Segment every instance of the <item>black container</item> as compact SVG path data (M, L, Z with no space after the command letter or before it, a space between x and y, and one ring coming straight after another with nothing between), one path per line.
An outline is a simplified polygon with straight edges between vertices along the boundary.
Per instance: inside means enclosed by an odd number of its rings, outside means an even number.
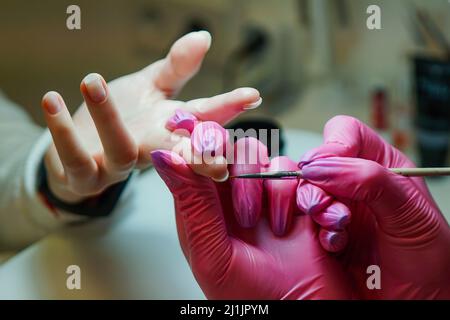
M417 141L420 159L420 165L423 167L439 167L446 166L449 148L450 136L450 61L445 61L429 58L417 57L413 59L414 65L414 84L416 103L415 124L417 128Z
M284 133L280 125L275 121L270 119L264 118L253 118L251 119L241 120L233 123L226 127L228 129L234 129L232 130L241 129L244 131L246 131L253 128L256 132L256 138L265 143L268 149L269 156L272 157L280 156L284 155L285 150L284 149L285 146ZM268 139L264 140L260 139L259 134L261 129L268 131L274 130L278 130L278 141L271 141L274 137L269 134ZM272 144L278 145L278 151L276 154L272 154Z

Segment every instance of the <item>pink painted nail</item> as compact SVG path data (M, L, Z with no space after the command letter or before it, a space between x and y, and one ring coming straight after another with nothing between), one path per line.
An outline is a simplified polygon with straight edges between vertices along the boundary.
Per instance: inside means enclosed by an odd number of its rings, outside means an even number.
M331 252L335 253L343 250L347 244L348 240L348 234L345 230L341 231L330 231L322 228L319 233L319 240L323 248L329 252Z
M231 181L232 193L232 199L235 217L240 226L246 228L251 228L256 225L262 213L262 201L264 187L262 179L234 179ZM236 175L246 173L252 173L264 171L269 161L267 154L267 147L254 138L244 138L237 141L234 146L234 163L230 168L230 175Z
M168 120L166 124L166 128L172 131L179 129L183 129L188 131L191 135L195 127L198 122L198 120L194 115L189 112L185 111L181 109L177 109L172 117Z
M226 154L226 148L228 144L229 140L229 135L227 131L221 126L218 123L210 121L206 121L197 124L194 129L191 136L191 141L194 151L198 155L208 155L213 157Z
M327 207L333 202L333 198L318 187L314 185L308 183L305 185L306 182L303 182L298 185L298 189L296 194L297 204L300 210L308 214L312 214L321 211Z
M350 220L349 216L342 212L337 212L323 211L321 212L317 212L313 214L313 219L324 228L335 230L341 230L347 226L350 221Z
M272 230L276 236L283 236L288 230L295 208L295 204L296 190L298 182L297 180L267 180L265 183L265 188L267 192L269 207L269 214ZM296 163L290 160L287 156L273 158L267 171L292 170L296 170Z

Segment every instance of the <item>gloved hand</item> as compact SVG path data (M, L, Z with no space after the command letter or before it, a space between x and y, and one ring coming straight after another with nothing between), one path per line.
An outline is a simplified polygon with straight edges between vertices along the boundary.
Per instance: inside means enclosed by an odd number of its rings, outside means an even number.
M290 232L291 222L295 214L308 214L319 226L319 242L325 250L331 252L339 252L345 248L348 238L345 228L350 222L351 214L348 208L318 187L313 185L302 179L276 180L238 179L234 179L230 182L232 186L232 196L233 210L236 220L242 228L254 228L263 214L263 207L268 206L268 218L274 235L281 237ZM297 165L286 157L278 157L269 162L266 151L258 150L260 159L265 159L263 163L249 162L256 157L256 153L248 155L247 147L244 141L255 141L251 140L239 140L235 147L234 165L230 167L231 174L236 175L244 173L255 173L264 170L274 171L287 170L298 170Z
M413 167L414 165L406 156L384 141L371 129L356 119L345 116L339 116L330 120L326 125L324 131L324 144L306 154L300 164L304 179L329 193L348 206L352 213L352 221L349 227L349 243L343 254L339 256L340 263L351 280L350 284L361 298L403 299L450 299L450 228L431 196L422 178L408 178L390 172L387 168L401 167ZM368 290L366 283L367 275L366 270L369 265L379 265L381 273L381 290ZM300 200L302 206L310 206L305 197Z
M264 186L262 181L255 180L244 182L246 190L242 192L243 184L215 183L210 179L195 174L180 156L168 151L153 151L152 156L154 166L174 196L178 235L184 253L199 284L208 298L223 299L346 299L351 298L348 280L342 271L342 267L335 258L322 249L318 240L317 226L308 215L291 215L290 230L284 237L274 236L270 226L279 223L268 217L287 218L284 214L275 215L269 211L290 212L295 211L295 195L296 181L276 181ZM244 164L240 162L231 166L230 171L234 173L239 172L291 169L297 165L284 157L274 159L269 164L266 147L255 139L245 138L238 141L235 148L241 156L244 149L247 154L259 155L253 163ZM242 224L256 225L254 228L243 228L236 221L232 201L246 203L245 197L261 197L265 189L270 200L268 208L261 206L252 212L260 213L260 217L248 217ZM283 208L277 207L280 203L284 204Z

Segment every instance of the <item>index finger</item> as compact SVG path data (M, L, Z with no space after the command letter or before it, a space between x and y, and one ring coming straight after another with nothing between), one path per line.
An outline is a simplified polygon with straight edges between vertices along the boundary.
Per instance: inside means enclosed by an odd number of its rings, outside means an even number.
M137 147L132 136L126 127L114 102L104 79L98 74L91 73L84 78L80 86L80 89L83 95L90 114L92 116L105 152L105 162L107 169L119 174L125 173L128 174L129 170L133 167L137 157Z
M257 223L262 213L263 191L263 179L243 179L235 178L231 180L232 196L235 217L241 227L248 228L254 227ZM234 149L234 162L230 167L230 174L234 176L245 173L251 173L264 172L269 163L267 148L263 143L256 139L251 137L247 137L238 140L235 144Z
M281 236L288 232L292 217L296 209L295 201L296 197L296 191L298 180L296 179L287 179L281 180L269 180L265 181L265 189L267 192L268 197L269 219L272 230L275 235ZM297 170L297 164L285 156L277 157L271 160L268 171L284 171Z

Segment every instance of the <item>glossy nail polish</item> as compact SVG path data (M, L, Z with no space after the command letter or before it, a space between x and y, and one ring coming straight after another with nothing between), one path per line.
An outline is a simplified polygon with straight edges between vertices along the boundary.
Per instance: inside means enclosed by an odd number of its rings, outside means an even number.
M168 120L166 124L166 128L171 131L177 130L178 129L182 129L187 130L190 134L193 132L194 128L198 122L197 118L192 114L189 112L179 109L177 109L172 117Z
M44 105L45 110L51 115L55 115L61 111L62 109L62 103L61 99L57 93L53 91L51 91L46 94L43 99L44 101L43 105Z
M226 148L228 144L229 140L229 136L227 131L221 126L218 123L210 121L206 121L196 125L193 131L191 136L191 140L192 146L196 155L205 156L209 156L213 157L226 154Z
M341 231L330 231L322 228L319 233L319 240L323 248L329 252L337 253L338 252L343 250L347 244L348 240L348 234L345 230Z
M94 73L91 73L85 77L83 81L88 95L91 100L96 103L100 103L104 101L105 100L107 95L106 90L104 86L102 77L98 74Z

